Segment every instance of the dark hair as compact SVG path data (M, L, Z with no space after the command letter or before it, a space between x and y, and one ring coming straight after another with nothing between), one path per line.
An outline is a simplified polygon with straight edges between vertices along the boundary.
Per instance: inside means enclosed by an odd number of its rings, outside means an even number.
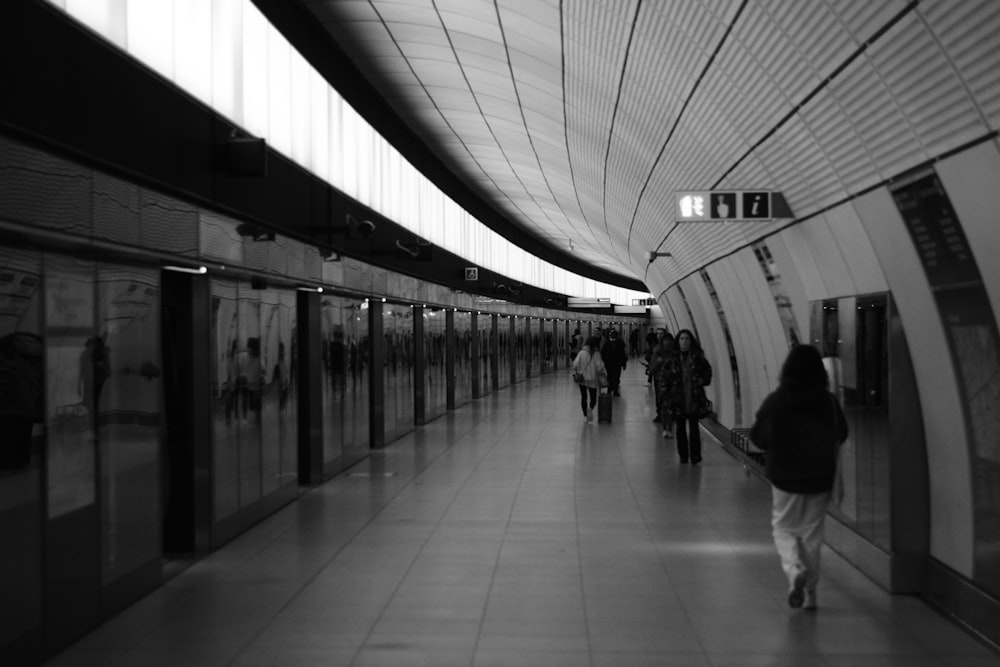
M585 345L589 346L593 350L599 349L601 341L601 338L598 336L590 336L586 341Z
M680 337L685 334L689 336L691 343L690 350L694 352L701 352L702 349L697 338L691 330L687 329L681 329L674 338L676 349L680 350L679 343Z
M780 380L782 385L798 389L815 390L827 388L829 383L828 377L819 351L811 345L798 345L791 349L782 366Z

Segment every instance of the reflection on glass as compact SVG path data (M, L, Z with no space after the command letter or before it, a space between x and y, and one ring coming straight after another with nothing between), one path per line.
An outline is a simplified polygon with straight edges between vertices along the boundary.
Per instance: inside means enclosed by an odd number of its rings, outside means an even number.
M159 480L160 460L160 410L161 400L159 275L156 271L103 265L98 273L99 335L88 339L83 361L96 408L97 438L100 454L102 534L102 582L109 583L160 557L161 545Z
M454 394L456 407L472 400L473 361L472 356L472 312L454 312L454 379L455 385Z
M0 248L0 431L3 435L3 445L0 449L0 531L3 536L3 547L0 551L0 589L3 599L0 609L0 646L40 626L42 610L41 575L42 549L41 540L42 510L40 456L41 425L46 415L44 385L45 379L44 352L41 322L41 258L38 253Z
M240 411L243 418L238 424L238 465L239 475L238 500L240 508L249 506L261 497L262 478L262 459L261 404L264 378L263 354L261 337L262 329L262 317L261 290L253 289L249 281L239 281L238 290L240 321L240 334L243 345L238 359L240 398Z
M294 408L297 394L293 370L295 366L292 357L296 350L294 342L295 314L295 296L293 292L270 289L260 291L261 313L260 393L260 418L262 465L261 485L264 497L287 485L297 482L296 440L297 436L297 412Z
M480 397L492 393L494 380L493 365L494 358L493 351L494 330L493 325L493 317L489 315L477 314L476 329L475 335L478 339L478 368Z
M63 257L46 257L46 391L48 494L49 499L48 512L50 519L95 503L95 421L93 413L100 399L95 386L95 379L102 374L91 367L94 356L88 349L88 342L94 335L94 267L92 263Z
M370 445L368 421L369 417L368 400L368 316L367 303L361 299L324 294L321 304L321 327L324 374L322 401L323 446L324 474L333 474L349 466L367 454Z
M236 281L213 279L211 284L212 304L211 339L214 343L213 363L211 367L213 404L212 416L213 426L212 462L213 474L213 514L216 521L235 513L239 507L239 423L247 418L247 406L243 399L246 380L241 367L245 350L241 348L240 306Z
M528 333L527 329L528 321L524 316L519 318L511 318L512 327L513 345L514 379L515 382L523 381L528 375Z
M512 355L511 357L512 338L511 333L513 325L513 319L507 316L498 316L497 338L498 340L497 355L498 356L496 375L498 388L502 388L510 385L512 373Z
M414 391L414 348L412 314L412 307L393 304L383 304L383 332L386 358L383 371L384 377L384 414L385 442L389 443L415 428Z
M554 361L554 368L563 368L567 367L567 360L569 356L568 337L568 330L569 322L556 320L555 325L556 351Z
M447 379L445 357L446 327L446 313L443 309L425 308L423 312L424 330L424 394L425 420L428 421L444 414L447 409Z
M841 462L844 472L845 499L835 511L841 519L869 541L885 549L891 549L891 493L888 370L886 296L860 298L849 297L812 303L810 318L810 340L822 353L831 389L841 402L848 422L849 437L842 447Z

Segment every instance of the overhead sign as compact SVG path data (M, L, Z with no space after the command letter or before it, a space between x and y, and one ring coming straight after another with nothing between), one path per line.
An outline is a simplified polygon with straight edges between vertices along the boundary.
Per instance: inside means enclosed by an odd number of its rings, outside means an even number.
M632 299L632 306L655 306L659 304L655 298L647 298L645 299Z
M478 267L466 267L464 271L465 271L465 281L478 281Z
M724 221L747 220L764 220L772 218L771 191L681 191L676 193L676 221Z

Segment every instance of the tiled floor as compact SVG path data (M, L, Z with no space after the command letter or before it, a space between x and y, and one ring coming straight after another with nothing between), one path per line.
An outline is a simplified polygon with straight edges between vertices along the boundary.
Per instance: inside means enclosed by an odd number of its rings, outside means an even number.
M827 549L817 614L788 609L783 576L770 539L768 486L750 476L705 433L705 461L699 466L683 465L651 420L649 392L638 363L627 369L612 424L584 424L576 388L564 372L534 378L463 407L391 445L351 471L314 490L224 548L201 561L51 661L52 665L80 666L463 665L846 666L1000 665L999 657L913 597L891 597Z

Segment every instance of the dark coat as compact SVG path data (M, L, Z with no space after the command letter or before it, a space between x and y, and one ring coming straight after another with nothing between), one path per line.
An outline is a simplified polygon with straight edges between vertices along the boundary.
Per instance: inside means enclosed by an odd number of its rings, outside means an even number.
M766 464L766 475L774 486L786 492L803 494L820 493L831 490L836 470L837 450L848 434L846 419L835 397L825 389L808 391L782 385L765 399L757 413L750 435L754 444L767 451Z
M670 414L677 419L691 416L701 418L710 415L709 403L704 388L710 384L712 379L712 368L702 352L696 351L683 354L678 350L674 350L667 354L658 370L659 376L658 386L660 393L658 397L661 405L665 405ZM686 396L683 378L685 366L690 379L688 396Z
M600 352L606 366L610 369L620 369L626 366L628 358L628 354L624 343L619 337L613 340L609 338L602 346Z

